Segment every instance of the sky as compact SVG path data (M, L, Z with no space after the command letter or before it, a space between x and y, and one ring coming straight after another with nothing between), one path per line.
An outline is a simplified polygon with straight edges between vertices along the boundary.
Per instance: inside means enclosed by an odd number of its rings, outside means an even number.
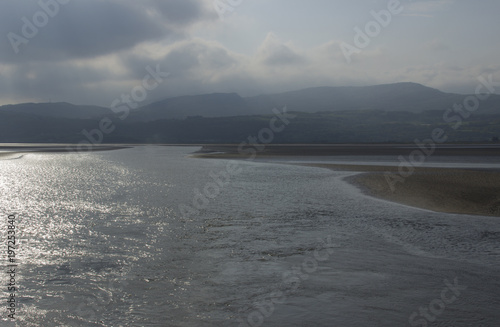
M447 92L473 94L480 76L492 76L500 81L500 18L500 0L202 0L0 0L0 105L30 102L66 102L110 107L114 100L134 90L143 104L174 96L221 92L233 92L246 96L295 90L318 86L359 86L403 82L415 82ZM157 79L150 79L149 90L140 90L143 80L155 70Z

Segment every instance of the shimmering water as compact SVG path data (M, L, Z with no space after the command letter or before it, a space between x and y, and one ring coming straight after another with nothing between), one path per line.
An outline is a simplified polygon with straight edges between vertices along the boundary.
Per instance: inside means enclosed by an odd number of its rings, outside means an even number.
M28 154L17 160L0 160L0 214L2 218L2 272L7 270L7 215L16 214L17 236L21 238L16 254L17 262L16 280L18 284L16 320L12 324L6 314L8 274L2 273L2 325L33 326L406 326L498 326L500 299L500 222L498 218L434 213L367 197L341 179L353 173L269 163L193 159L187 156L196 148L174 147L139 147L130 149L86 154ZM454 292L448 290L442 300L443 289L456 282L460 287ZM228 162L234 173L228 175Z
M359 156L316 156L298 157L288 156L275 157L266 161L286 163L325 163L351 165L367 165L390 166L397 166L401 165L407 167L411 165L417 167L430 167L467 169L471 168L480 169L500 169L499 156L445 156L433 155L421 157L416 157L415 160L422 160L418 162L410 162L409 154L412 153L410 149L407 154L402 156L381 155Z

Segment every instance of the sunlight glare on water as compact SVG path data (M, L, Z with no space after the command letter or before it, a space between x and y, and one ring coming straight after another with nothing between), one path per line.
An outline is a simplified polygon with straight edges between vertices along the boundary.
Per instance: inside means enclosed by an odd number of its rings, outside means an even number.
M486 326L499 318L492 304L500 289L497 279L500 261L499 226L496 217L476 217L429 212L368 197L341 179L354 173L317 168L247 161L239 163L242 172L234 176L204 205L191 213L179 211L179 205L192 206L200 190L213 181L213 173L224 171L228 160L201 160L187 157L196 147L138 147L130 149L86 154L27 154L16 160L0 160L0 214L4 217L15 213L19 242L17 251L18 313L17 326L237 326L260 313L260 305L279 293L281 298L263 318L262 326L303 326L304 322L316 326L336 326L406 324L412 312L433 299L445 279L459 278L470 290L440 318L444 325L469 326L480 320ZM326 242L332 246L330 254L313 269L302 266L313 258ZM298 284L290 284L285 276L302 268ZM8 297L4 286L1 297Z

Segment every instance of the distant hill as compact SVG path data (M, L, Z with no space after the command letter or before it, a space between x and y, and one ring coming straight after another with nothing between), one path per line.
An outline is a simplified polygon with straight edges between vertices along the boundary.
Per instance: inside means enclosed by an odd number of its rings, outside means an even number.
M197 116L206 117L227 117L271 114L273 108L280 108L286 106L291 111L310 113L323 112L334 112L356 110L400 111L416 113L436 110L445 111L456 103L461 104L467 95L447 93L415 83L397 83L381 85L360 87L319 87L275 94L262 95L244 98L235 93L218 93L167 98L132 110L126 120L130 121L145 122L167 119L184 119ZM110 109L96 106L82 106L61 102L59 103L30 103L14 105L7 105L0 107L0 113L24 114L45 117L79 119L95 119L108 115L115 115ZM500 95L491 95L490 99L481 103L480 114L494 114L500 112Z
M289 111L308 112L330 112L352 110L373 110L419 112L430 110L445 110L452 107L454 103L462 103L466 95L447 93L415 83L398 83L393 84L359 87L319 87L278 94L262 95L245 99L252 111L259 114L269 112L269 108L280 107L287 105ZM490 99L482 104L481 109L482 113L492 113L500 110L500 96L492 95Z
M438 127L447 130L448 142L487 142L500 138L500 95L491 95L489 99L480 103L480 107L472 116L462 119L455 113L451 113L446 117L455 116L452 121L443 119L443 114L455 104L462 104L467 96L442 92L413 82L362 87L320 87L282 93L243 98L234 93L220 93L175 97L152 103L131 111L124 121L110 109L96 106L79 106L66 103L51 103L7 105L0 107L0 142L15 142L78 143L86 140L85 131L95 136L103 116L111 120L113 132L103 135L103 143L240 143L263 128L269 127L269 122L273 117L272 109L287 106L289 112L294 112L297 117L284 131L275 136L274 143L315 143L412 142L416 138L422 139L429 138L433 129ZM452 128L457 119L461 122L459 128Z
M492 115L475 115L464 121L462 126L456 130L452 128L454 123L443 122L441 111L427 111L423 113L377 111L373 110L361 111L350 111L314 113L295 113L296 116L284 130L274 135L273 143L304 144L353 143L413 143L415 139L424 140L430 138L435 128L442 128L446 133L449 142L491 142L500 136L500 114ZM190 117L186 119L165 119L148 122L122 121L116 117L112 118L115 129L110 134L103 134L102 143L143 143L150 144L159 143L182 144L239 144L248 140L249 135L257 137L262 129L269 127L269 123L274 116L266 115L223 117ZM94 138L99 126L99 120L67 119L3 113L0 117L0 143L78 143L89 140L82 131L92 132Z
M273 108L287 106L289 111L312 113L319 112L334 112L352 110L368 110L401 111L417 113L432 110L445 110L452 107L456 103L462 103L466 95L447 93L415 83L398 83L361 87L318 87L282 93L255 96L243 98L234 93L220 93L170 98L144 106L134 111L129 118L138 121L152 121L162 119L184 119L191 116L214 117L225 117L268 114L272 112ZM500 95L492 95L489 100L481 103L481 113L497 113L500 109Z
M89 106L75 105L63 102L56 103L28 103L12 105L5 105L0 107L0 114L3 113L30 115L41 117L66 118L73 119L95 119L112 113L111 109L95 106Z
M153 121L163 119L184 119L190 116L217 117L248 115L252 113L244 99L235 93L223 94L225 93L216 93L201 95L176 97L167 99L144 106L132 112L128 119L138 121Z

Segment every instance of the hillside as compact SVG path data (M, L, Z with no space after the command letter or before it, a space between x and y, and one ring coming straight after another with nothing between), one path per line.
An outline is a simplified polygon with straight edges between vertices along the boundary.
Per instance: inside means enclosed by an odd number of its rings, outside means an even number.
M404 111L417 113L429 110L445 110L455 103L462 103L466 95L447 93L415 83L398 83L391 84L361 87L325 87L311 88L297 91L246 98L248 105L256 113L262 113L269 112L269 108L287 105L290 111L308 112L362 110ZM482 104L482 113L493 113L495 108L500 110L500 96L494 94L489 100Z
M287 106L289 112L294 112L297 117L284 131L276 134L272 142L279 143L360 143L412 142L416 138L427 138L435 127L446 129L449 142L488 142L500 136L500 96L494 94L486 101L481 102L480 108L471 116L462 119L459 128L452 128L456 121L445 120L443 114L455 104L462 104L466 95L446 93L414 83L400 83L396 84L361 87L321 87L283 93L244 98L234 93L226 94L222 93L177 97L155 102L131 111L130 115L123 121L109 109L95 106L78 106L66 103L52 103L8 105L0 107L0 142L37 142L76 143L86 140L85 131L90 132L101 129L101 119L106 118L111 124L112 133L103 134L103 143L239 143L268 126L273 117L272 109ZM458 116L452 111L449 116Z
M163 119L184 119L190 116L217 117L247 115L251 113L245 100L235 93L226 94L221 93L176 97L167 99L144 106L131 112L129 119L135 121L153 121Z
M40 117L65 118L74 119L95 119L103 116L112 114L112 111L108 108L93 106L74 105L69 103L61 102L56 103L29 103L13 105L5 105L0 107L0 114L5 113L24 115L28 115Z

